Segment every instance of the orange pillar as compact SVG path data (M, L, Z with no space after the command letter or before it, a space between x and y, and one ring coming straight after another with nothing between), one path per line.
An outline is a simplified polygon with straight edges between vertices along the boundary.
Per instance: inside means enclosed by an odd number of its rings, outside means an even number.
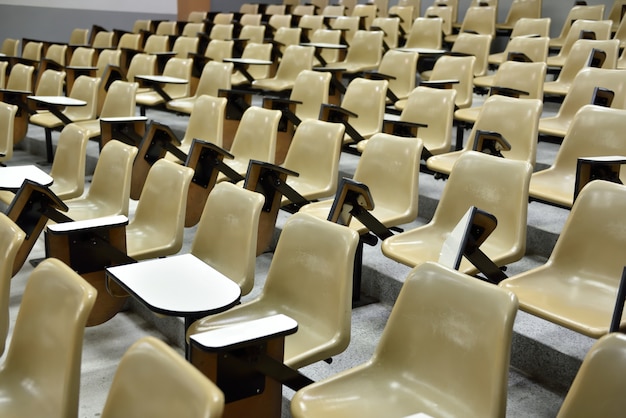
M193 11L210 11L210 0L177 0L177 19L180 21L186 21L190 12Z

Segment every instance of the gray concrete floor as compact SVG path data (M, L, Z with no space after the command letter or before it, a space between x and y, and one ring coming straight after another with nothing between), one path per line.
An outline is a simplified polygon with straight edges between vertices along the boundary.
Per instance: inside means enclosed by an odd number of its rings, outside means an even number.
M554 417L561 403L568 383L593 340L584 337L520 312L516 320L512 364L509 377L507 417ZM83 353L79 417L99 417L114 372L121 356L134 341L145 335L154 335L167 341L181 352L182 321L157 318L135 302L129 302L129 308L106 323L86 329ZM331 365L324 362L303 368L302 372L316 381L364 362L371 356L390 311L394 300L409 269L384 257L378 247L366 247L365 276L370 276L367 286L375 290L381 301L352 311L352 342L347 350L334 358ZM568 211L532 202L529 208L529 228L537 229L536 240L549 241L558 235ZM30 164L42 160L44 131L31 125L27 138L8 165ZM444 183L423 172L420 176L420 204L435 206ZM569 366L569 374L560 381L552 381L536 372L537 366L549 359L562 357ZM32 268L27 262L12 281L10 317L13 323L17 313L22 292ZM148 110L148 117L171 126L177 132L183 133L187 118L156 110ZM527 270L545 261L546 253L536 254L529 247L529 254L522 260L509 266L509 274ZM257 283L253 292L243 300L254 297L262 286L271 258L271 252L257 258ZM538 164L551 164L558 147L552 144L539 143ZM341 160L341 170L344 175L351 175L358 160L355 156L344 154ZM31 252L31 258L44 257L43 234ZM427 222L431 209L420 210L420 216L408 228ZM98 146L90 142L88 153L92 157L87 170L93 170ZM194 227L185 230L185 244L182 253L187 252L194 234ZM285 388L283 417L289 417L288 404L293 392ZM289 215L281 212L278 223L279 228ZM549 104L544 113L548 115L557 109ZM52 135L56 143L58 132Z

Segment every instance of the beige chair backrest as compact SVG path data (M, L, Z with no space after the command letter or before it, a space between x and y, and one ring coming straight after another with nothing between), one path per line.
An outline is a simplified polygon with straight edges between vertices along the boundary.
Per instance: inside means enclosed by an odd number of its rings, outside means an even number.
M322 10L322 15L331 16L344 16L345 14L345 6L338 4L334 5L326 5Z
M78 67L92 67L94 64L95 51L93 48L85 47L79 47L74 50L70 59L69 66Z
M31 41L25 43L23 47L22 54L22 58L24 58L35 61L40 61L42 57L43 43L41 42Z
M170 48L168 47L169 43L169 37L166 35L158 35L154 34L147 37L144 47L144 53L150 53L167 52Z
M290 28L291 24L292 16L283 14L275 14L270 16L266 24L269 25L273 32L280 28Z
M120 38L118 42L117 49L122 49L141 50L141 39L142 35L137 33L124 33Z
M0 51L2 53L6 55L7 56L12 56L16 57L19 56L19 49L20 41L17 39L9 38L5 38L2 43L2 47Z
M486 34L495 37L496 7L490 6L478 6L476 7L469 7L466 12L461 25L460 32L475 32L479 34Z
M204 23L196 23L190 22L185 25L181 33L181 36L190 37L194 37L198 36L198 33L203 33L205 29L205 27Z
M499 87L505 87L526 92L529 94L522 94L519 98L528 99L538 99L543 101L544 80L545 80L547 69L545 62L529 62L505 61L498 69L494 77L494 86Z
M363 23L365 30L369 30L371 26L373 21L377 14L376 11L376 5L372 4L355 4L351 12L347 12L346 14L352 16L357 16L364 19Z
M592 347L586 355L580 368L564 400L556 418L581 418L595 413L605 417L617 417L623 412L626 405L620 393L626 382L623 374L615 371L622 370L625 366L624 362L626 358L626 337L620 333L612 333L600 338Z
M509 8L506 18L501 26L506 27L515 27L518 22L522 19L536 19L541 18L542 10L542 0L513 0ZM540 36L549 36L549 34L547 33Z
M265 60L271 60L272 48L272 44L268 43L248 43L244 49L242 54L242 58L247 58ZM270 66L266 65L255 65L248 68L248 73L256 80L268 78L270 73ZM238 71L235 71L231 78L231 84L235 86L238 85L245 84L249 81Z
M205 11L190 11L188 15L187 20L189 22L196 23L200 23L204 22L207 18L208 13Z
M285 5L270 4L266 7L265 14L270 15L285 15L286 13L286 9Z
M117 49L114 50L110 49L106 49L99 53L96 65L97 68L96 73L96 77L101 77L104 73L105 69L107 65L118 67L120 66L121 58L121 50Z
M253 106L245 110L234 138L230 151L235 157L235 161L239 160L244 162L245 167L244 172L247 170L248 162L251 159L273 163L275 158L276 141L278 125L281 116L281 112L277 110L271 110ZM224 163L231 165L231 159Z
M172 51L176 53L175 58L184 59L188 58L189 54L197 53L198 49L199 38L195 37L191 38L189 37L183 37L181 36L176 39L172 48Z
M452 28L453 20L452 16L455 11L450 7L444 7L435 5L431 5L425 10L424 17L429 18L440 18L442 21L441 27L441 31L445 37L452 34Z
M209 37L211 40L214 39L228 40L233 38L232 34L233 34L234 24L215 24L211 29L209 33Z
M45 54L45 59L52 61L62 66L65 66L66 62L67 49L67 45L55 44L51 44L48 48Z
M264 39L265 30L265 26L259 24L257 25L252 25L248 24L243 26L240 33L240 37L243 39L249 39L248 44L253 43L262 44Z
M0 101L0 162L8 161L13 157L14 141L13 137L14 135L14 121L18 109L17 105L14 105Z
M262 16L261 14L244 14L240 17L239 21L240 25L245 26L249 25L254 26L261 26Z
M205 49L204 56L209 58L214 61L222 62L224 58L231 58L234 45L234 40L211 40Z
M91 47L100 49L105 48L113 48L114 46L113 42L114 38L114 32L101 31L95 34Z
M400 21L399 25L401 29L401 33L400 38L404 37L409 33L412 23L416 17L414 11L415 9L411 6L400 6L396 5L389 8L388 15L391 17L399 17ZM405 33L402 36L402 30Z
M150 416L154 418L162 418L174 416L182 418L191 418L199 416L210 418L221 418L224 407L224 396L218 386L187 362L173 349L163 342L153 337L143 337L129 348L122 358L113 379L102 414L102 418L112 418L122 416ZM178 402L170 402L173 397Z
M40 96L60 96L63 94L63 90L66 73L63 71L58 71L50 69L46 69L41 75L37 86L35 91L35 95Z
M459 0L435 0L433 5L440 8L442 4L452 9L452 24L454 24L459 21L458 20L459 8Z
M311 70L313 62L314 48L310 47L295 45L288 45L279 64L275 75L273 78L257 80L253 81L253 86L270 90L287 90L293 88L296 79L302 70Z
M330 417L355 416L454 416L470 415L483 416L504 416L507 408L507 390L514 321L518 304L515 295L435 263L425 263L411 271L405 281L373 355L367 362L342 374L306 387L295 394L291 403L292 415L297 418L313 415ZM416 409L424 413L412 415ZM476 379L480 379L481 385L475 385ZM452 333L452 329L463 329Z
M432 18L420 17L415 19L408 34L405 47L412 48L441 49L442 45L443 35L442 26L443 28L443 19L439 18Z
M316 43L341 44L341 32L337 30L327 29L318 29L313 32L310 38L312 43ZM324 48L320 53L324 60L328 63L333 63L339 60L339 49L332 49ZM318 58L315 58L316 63Z
M3 393L12 393L0 401L0 409L2 416L76 416L78 412L82 349L85 324L95 302L97 290L59 259L49 258L41 262L31 274L26 284L9 346L0 374L0 386Z
M619 209L626 203L626 187L609 181L595 180L583 187L571 209L550 256L545 264L501 281L500 286L512 291L519 297L520 309L539 317L592 338L599 338L609 332L616 300L616 296L624 266L621 249L626 245L626 236L616 232L617 225L623 225L626 220L624 211ZM619 329L625 328L623 318Z
M18 63L12 66L6 85L7 89L15 90L28 91L33 91L33 87L34 67L32 66Z
M290 95L290 99L299 102L296 106L296 114L301 120L314 119L319 119L320 108L323 103L328 103L330 83L332 77L331 73L308 70L303 70L297 75L292 91Z
M528 201L528 186L533 168L528 162L496 157L474 151L467 151L459 157L446 183L432 220L426 225L393 236L383 241L382 250L384 255L409 266L413 267L428 261L438 261L443 244L449 235L470 207L474 206L494 215L498 222L496 229L484 242L480 248L499 267L519 260L525 255L526 243ZM468 274L477 274L477 268L464 258L458 270Z
M126 72L126 81L131 82L135 82L135 75L153 75L156 73L157 61L157 56L152 54L142 53L138 53L133 56Z
M372 22L372 27L377 27L381 29L384 33L384 38L383 36L384 43L387 47L392 49L397 47L399 43L399 35L400 19L397 17L389 17L385 18L381 17L376 17Z
M476 56L473 73L475 77L486 75L488 68L488 57L490 52L492 40L492 35L480 34L460 33L450 50L453 52Z
M299 176L288 176L286 182L301 195L310 201L334 196L337 188L339 173L339 160L341 152L341 146L345 127L341 124L332 123L310 119L302 122L297 128L282 166L299 174ZM285 197L282 204L289 203Z
M533 18L523 17L518 19L513 26L510 38L512 39L519 36L530 36L549 37L550 35L551 17L541 17ZM527 2L532 3L533 0L526 0Z
M233 23L234 17L234 13L230 12L221 12L216 14L213 18L213 24L229 24Z
M430 81L448 80L457 80L460 82L452 86L457 91L455 103L458 108L466 108L472 106L473 94L473 70L476 59L474 56L457 57L453 56L442 56L436 62L434 66L430 77Z
M195 96L206 95L217 97L219 89L229 90L231 87L231 78L234 67L232 63L225 63L214 61L210 61L204 66L197 88Z
M614 155L626 155L626 144L623 139L623 133L626 128L626 111L621 109L614 109L591 105L585 105L576 113L550 167L532 175L530 187L530 196L565 207L571 207L573 203L578 158Z
M348 45L351 45L353 38L355 34L359 29L359 18L355 16L342 16L340 15L331 23L332 29L343 30L343 35Z
M344 60L328 65L331 68L344 68L346 73L354 73L362 71L376 69L380 64L382 58L383 44L383 39L384 35L382 31L372 31L358 30L354 35L348 49Z
M605 5L601 4L602 5L580 5L572 7L569 11L565 19L559 35L551 39L550 46L562 46L570 31L571 27L576 20L601 20L603 17Z
M110 86L105 98L100 117L119 117L134 116L136 104L135 96L138 85L134 82L127 82L119 80L115 80Z
M410 52L402 52L394 50L389 50L383 56L377 71L382 74L388 75L393 77L388 80L388 88L400 99L405 99L415 88L416 73L418 58L418 54Z
M283 313L298 321L298 332L285 337L284 363L295 369L328 358L345 350L350 340L352 281L354 258L358 241L357 233L342 226L297 212L287 220L279 238L261 295L252 301L240 305L220 314L213 315L195 322L189 329L188 336L225 323L236 323L264 317L271 313Z
M314 14L315 6L311 4L303 5L299 4L292 8L291 14L295 16L299 16L303 17L308 16L313 16Z
M177 22L175 21L162 21L157 25L156 32L154 32L158 35L177 35Z
M64 110L65 115L73 121L77 121L94 119L97 115L98 97L98 88L99 80L96 78L85 76L79 76L74 83L70 93L70 97L87 102L86 106L72 106Z
M61 199L68 199L81 196L84 190L85 182L86 149L88 138L85 131L75 124L69 124L64 127L60 134L53 162L50 171L50 175L54 180L53 184L48 187Z
M568 55L572 47L580 38L581 31L590 31L595 33L595 40L608 40L611 36L611 21L605 20L578 20L572 24L571 29L566 37L558 54L553 58L548 58L548 63L555 59L559 59L564 60Z
M253 289L255 275L256 253L259 220L264 201L263 195L243 188L228 182L221 182L214 187L209 194L194 237L191 248L191 253L239 285L243 296L247 294Z
M10 301L12 271L16 256L25 238L25 233L8 217L3 212L0 216L0 260L3 260L0 264L0 309L2 312L0 323L0 353L4 353L7 337L9 335L10 321L10 315L9 311ZM6 104L0 105L0 118L4 119L5 109Z
M341 106L351 112L355 113L357 117L348 117L348 123L354 127L361 135L367 138L376 133L381 132L385 109L385 105L386 93L388 86L387 80L371 80L360 78L355 78L350 82L342 99Z
M66 201L68 208L67 216L74 220L83 220L109 216L124 215L128 217L129 213L129 206L132 166L138 151L137 147L126 144L117 140L110 140L102 148L93 175L90 187L82 197Z
M276 31L274 35L273 39L278 45L280 52L284 54L286 47L293 45L299 45L301 37L302 32L302 28L298 27L294 28L288 27L279 27Z
M417 87L414 91L409 94L407 103L400 116L400 120L410 122L427 124L427 127L422 127L418 129L417 137L421 139L425 148L433 154L439 154L450 151L453 119L454 113L456 90L452 89L436 89L425 87Z
M207 95L200 95L194 102L192 110L190 114L185 133L182 139L180 148L185 152L189 150L194 139L198 139L209 142L221 147L223 142L223 124L225 117L225 110L227 102L226 98Z
M132 30L130 30L134 33L140 33L143 31L150 31L150 28L152 24L152 21L147 19L137 19L133 24Z
M510 40L502 53L495 53L490 55L488 59L489 63L499 65L508 59L509 53L513 52L518 53L522 53L533 62L546 62L549 48L549 37L529 37L519 36L513 38Z
M149 171L136 208L134 216L126 228L127 248L127 254L138 260L175 254L181 250L183 241L184 223L188 190L194 170L171 161L161 158L153 164Z
M244 3L239 7L239 12L245 14L257 14L258 12L258 4L252 3Z

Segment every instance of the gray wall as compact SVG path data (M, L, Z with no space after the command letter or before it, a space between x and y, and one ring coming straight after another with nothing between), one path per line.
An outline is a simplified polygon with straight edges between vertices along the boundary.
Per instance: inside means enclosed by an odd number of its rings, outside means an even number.
M16 6L0 5L0 40L8 37L42 39L51 41L64 42L68 41L72 28L90 28L94 23L108 29L120 29L129 30L136 19L176 19L176 15L153 14L147 11L143 13L130 13L111 11L80 10L40 7ZM559 32L568 10L573 6L574 0L543 0L543 16L552 17L552 35L556 36ZM246 1L240 0L212 0L212 11L225 11L238 10L239 6ZM499 21L504 21L512 0L499 0ZM614 0L587 0L587 4L606 4L606 14ZM470 0L460 0L460 16L463 15ZM422 0L422 12L428 5L432 4L432 0ZM262 0L266 3L282 3L281 0L268 1ZM396 4L398 0L391 0L390 5Z

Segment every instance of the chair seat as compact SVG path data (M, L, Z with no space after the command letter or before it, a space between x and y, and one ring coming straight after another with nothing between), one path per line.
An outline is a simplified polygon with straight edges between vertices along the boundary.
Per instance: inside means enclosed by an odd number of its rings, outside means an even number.
M431 156L426 162L428 168L434 171L441 173L449 174L451 172L454 165L458 159L465 151L454 151L452 152Z
M100 119L93 119L95 120L79 121L74 123L85 131L88 138L93 138L98 136L101 134L100 125Z
M454 112L454 119L467 122L475 122L477 119L481 109L481 106L474 107L461 109Z
M551 168L532 174L529 190L529 195L535 198L562 206L571 207L573 203L573 197L576 179L573 173L567 175Z
M190 114L193 109L195 102L197 98L195 97L191 97L187 98L182 98L173 100L167 103L166 107L171 110L187 114Z
M494 82L495 74L490 74L492 75L487 75L474 78L473 82L474 86L486 88L488 88L492 87Z
M572 120L556 117L550 117L548 118L540 119L538 129L539 133L541 134L559 137L564 137L566 134L570 124Z
M602 278L597 271L567 271L565 266L551 268L547 263L543 268L539 268L532 271L501 282L500 286L515 293L519 300L520 309L534 315L594 338L598 338L607 333L610 325L616 297L615 288L605 284L616 279L612 278Z
M136 101L137 105L154 106L160 104L165 103L164 98L157 93L152 91L151 92L136 94ZM182 98L183 96L174 97L170 95L172 99Z
M29 117L29 121L30 123L46 128L52 129L63 126L63 124L60 119L50 112L39 112Z
M248 167L250 159L246 158L239 158L235 157L234 159L225 161L226 166L227 165L236 172L243 176L246 174ZM217 180L217 182L228 180L228 177L222 173L219 173Z
M127 252L129 256L138 260L160 257L173 254L179 251L172 249L173 239L169 236L165 236L166 240L159 243L159 235L158 225L143 225L139 228L134 227L131 223L126 228Z
M306 196L308 200L312 201L323 197L327 197L331 191L329 185L325 183L315 184L310 181L310 179L307 181L300 181L299 177L295 177L289 176L287 179L287 184L295 190L301 195ZM289 202L287 198L283 196L281 203L283 205Z
M564 82L553 81L549 82L544 82L544 94L564 96L568 93L572 83L570 82Z
M64 214L76 221L110 216L119 215L119 208L104 201L95 201L90 199L80 198L64 201L68 207L68 211Z
M562 67L565 62L567 57L565 56L548 56L546 62L549 67Z
M252 86L259 89L280 92L278 91L283 91L293 89L296 80L282 80L271 78L267 78L269 79L255 80L252 84Z
M378 67L378 65L370 63L348 62L350 63L342 62L337 62L335 63L330 63L324 68L335 69L344 69L344 73L351 74L363 71L376 70Z

